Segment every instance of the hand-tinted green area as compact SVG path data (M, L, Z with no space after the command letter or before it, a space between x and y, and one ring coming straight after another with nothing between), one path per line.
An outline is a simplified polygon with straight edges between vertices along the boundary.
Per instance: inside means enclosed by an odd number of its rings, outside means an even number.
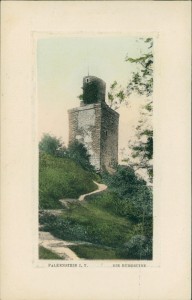
M145 182L137 178L132 170L128 168L120 167L114 175L105 175L105 181L109 186L108 190L99 194L89 196L86 201L82 202L75 201L67 208L63 212L60 216L56 216L49 214L44 214L40 219L40 223L44 225L44 230L50 232L55 236L63 240L80 241L84 241L92 243L94 245L75 246L74 250L80 257L85 258L106 259L107 252L110 258L135 259L152 259L152 197L151 192L145 184Z
M39 248L39 259L64 259L60 257L60 256L53 252L41 246Z
M61 204L58 200L65 198L78 198L82 194L87 193L96 189L98 187L93 183L93 179L97 179L94 175L88 171L85 170L74 161L69 158L64 158L54 157L45 153L41 153L40 157L39 166L39 205L40 209L53 209L62 208Z
M66 206L62 206L58 199L69 198L77 199L81 195L97 189L92 180L98 181L98 175L92 171L87 163L87 158L84 154L85 162L81 164L81 147L74 145L70 150L60 149L52 154L48 154L44 151L40 151L39 172L39 203L40 209L45 209L40 215L40 223L44 231L48 231L56 237L64 240L88 242L93 245L74 245L73 248L79 257L91 259L110 259L114 258L125 259L152 259L152 237L153 233L152 212L152 190L147 186L145 181L137 177L132 168L125 166L118 166L114 174L101 174L100 180L108 185L108 190L98 194L89 195L85 201L81 202L77 200L70 201ZM55 209L62 208L61 215L55 215L45 211L47 209Z
M70 246L70 249L76 253L79 257L86 259L106 259L104 260L111 259L115 259L122 258L117 254L115 249L99 246L93 245L95 246L89 245L72 245L74 246Z

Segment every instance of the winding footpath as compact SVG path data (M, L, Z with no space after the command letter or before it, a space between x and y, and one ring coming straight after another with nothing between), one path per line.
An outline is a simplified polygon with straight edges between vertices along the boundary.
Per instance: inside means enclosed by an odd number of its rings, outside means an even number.
M72 245L76 245L77 243L70 242L64 241L60 239L54 237L51 233L47 232L44 232L40 231L39 234L39 241L40 239L39 245L59 255L62 259L69 260L78 260L79 258L72 250L67 247L68 246Z
M107 189L107 186L104 184L100 184L95 181L93 181L98 187L98 189L94 191L80 196L78 200L81 201L83 201L84 200L86 196L101 192Z
M72 242L62 240L55 237L50 233L48 232L40 231L39 234L39 245L57 254L62 258L60 259L71 260L77 260L81 259L67 246L76 245L89 244L91 243L78 241ZM107 189L107 186L104 184L100 184L94 181L94 182L98 187L98 189L92 192L82 195L77 199L80 201L84 201L86 197L86 196L101 192ZM53 210L53 213L54 214L59 215L64 210ZM52 211L48 210L50 214Z

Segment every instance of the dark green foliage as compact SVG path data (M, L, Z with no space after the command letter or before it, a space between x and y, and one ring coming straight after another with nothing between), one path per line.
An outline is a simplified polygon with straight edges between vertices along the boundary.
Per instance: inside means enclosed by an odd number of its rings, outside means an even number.
M141 235L134 235L124 246L124 247L117 252L119 256L120 256L125 259L152 259L152 241L151 239L147 239L145 236Z
M72 160L68 158L62 158L54 157L45 153L40 153L39 166L39 205L40 209L54 209L62 207L58 199L69 198L78 198L82 194L87 193L96 189L96 185L91 181L95 178L93 174L89 172L82 169L77 163Z
M47 134L44 134L40 142L39 143L39 151L42 152L55 156L64 156L65 152L66 154L66 149L63 145L60 138L56 138L55 136L50 136L52 135L45 133Z
M40 142L39 143L39 150L40 154L44 153L57 157L65 158L69 158L73 160L79 164L83 169L91 171L94 171L94 167L90 164L89 160L90 156L87 151L86 147L81 143L76 140L75 141L70 143L68 147L69 148L64 147L62 142L60 138L57 138L48 134L44 134Z
M90 171L94 172L94 168L90 163L89 158L90 160L90 155L89 155L85 146L81 143L76 140L75 141L70 143L67 150L67 157L74 160L77 163L84 169Z
M83 94L80 94L78 97L78 99L82 101L83 99Z
M152 159L153 157L153 137L148 134L143 132L142 135L148 136L147 137L147 141L142 143L141 142L138 144L133 146L132 149L134 152L133 157L134 155L134 159L135 158L139 156L142 155L143 159Z
M82 225L77 223L69 218L56 217L56 216L49 214L45 214L42 216L40 216L40 223L45 225L44 228L45 231L49 231L50 232L55 236L62 239L71 240L82 240L86 241L88 240L87 236L86 227Z
M135 234L142 236L144 240L142 248L146 253L143 252L142 255L149 257L152 255L152 230L153 226L152 217L152 212L153 208L152 201L152 190L146 185L145 181L137 177L134 172L130 167L119 166L116 173L113 175L105 174L104 179L107 183L111 191L116 194L116 199L114 195L113 195L111 203L112 204L110 209L120 216L127 217L128 219L136 222L136 230ZM128 252L130 255L130 248Z
M129 148L130 148L132 152L131 157L130 157L126 160L130 166L132 166L135 170L142 169L146 170L148 174L148 178L150 183L152 183L153 177L153 167L152 163L153 155L153 130L151 126L146 127L146 118L142 119L142 117L139 123L139 124L136 129L137 129L137 133L136 137L134 141L129 142ZM143 115L144 115L148 114L148 118L151 118L152 104L150 100L143 108Z
M122 210L125 216L127 211L131 215L138 220L142 220L143 212L145 212L145 216L152 217L152 192L150 188L146 185L145 181L140 178L136 177L134 170L129 167L125 166L118 166L116 173L113 175L107 174L107 173L103 175L103 180L107 183L110 190L116 194L118 199L118 203L119 207L123 206L123 210L121 207L120 211Z

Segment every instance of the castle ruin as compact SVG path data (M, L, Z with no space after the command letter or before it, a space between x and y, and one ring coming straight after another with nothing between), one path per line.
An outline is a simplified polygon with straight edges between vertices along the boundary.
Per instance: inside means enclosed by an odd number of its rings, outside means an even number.
M105 102L106 83L103 80L94 76L87 76L83 78L83 98L79 107L68 110L69 118L69 143L75 140L77 140L85 145L90 156L90 163L94 166L97 171L104 171L113 172L114 166L118 164L118 136L119 114L108 106Z

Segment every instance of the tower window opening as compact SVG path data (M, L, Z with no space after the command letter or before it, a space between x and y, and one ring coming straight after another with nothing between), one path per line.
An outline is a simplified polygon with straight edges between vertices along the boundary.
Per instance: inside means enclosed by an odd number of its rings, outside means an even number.
M89 78L87 78L86 81L87 84L89 82Z

